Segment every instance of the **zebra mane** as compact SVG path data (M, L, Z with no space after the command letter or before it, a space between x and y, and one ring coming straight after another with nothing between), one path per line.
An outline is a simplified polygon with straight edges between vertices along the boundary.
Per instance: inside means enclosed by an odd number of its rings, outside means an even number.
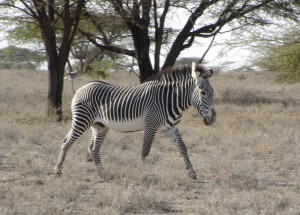
M156 74L146 79L145 82L154 81L161 81L165 82L180 81L185 80L192 77L191 71L191 67L186 65L185 66L171 67L166 68L162 70Z
M195 72L196 71L200 73L198 76L202 76L203 72L204 74L205 69L203 66L199 65L194 65L193 63L193 70L190 65L189 67L188 65L173 67L169 67L165 69L162 70L156 74L146 79L145 82L152 81L166 82L181 81L186 80L190 78L197 78Z

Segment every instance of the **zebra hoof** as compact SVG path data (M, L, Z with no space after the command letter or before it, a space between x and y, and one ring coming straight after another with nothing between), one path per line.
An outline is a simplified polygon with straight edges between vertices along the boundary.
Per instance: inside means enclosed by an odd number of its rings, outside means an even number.
M192 180L197 180L197 177L195 171L191 169L191 170L188 171L188 174L189 178L194 179Z
M97 172L98 176L103 177L105 175L103 170L102 167L97 167Z
M55 169L54 173L57 177L58 176L62 175L62 169L58 167L55 167Z
M86 157L86 161L88 162L92 162L93 160L93 159L89 151L88 150Z

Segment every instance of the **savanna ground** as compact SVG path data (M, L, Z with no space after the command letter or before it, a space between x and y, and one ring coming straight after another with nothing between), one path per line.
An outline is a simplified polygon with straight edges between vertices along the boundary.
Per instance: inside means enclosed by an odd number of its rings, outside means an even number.
M101 214L213 214L300 214L300 84L289 85L276 82L271 73L248 73L220 74L211 78L211 82L215 89L215 100L217 111L217 122L211 126L205 126L194 108L190 108L185 114L179 127L198 177L196 181L189 179L184 169L184 163L176 148L162 133L158 133L144 165L139 158L143 132L124 134L111 131L101 149L102 163L107 177L99 178L93 163L85 162L86 150L90 139L91 131L86 132L73 146L69 152L65 163L63 176L54 178L53 171L61 145L61 141L70 127L70 101L72 97L71 83L66 81L64 93L64 121L58 124L46 116L47 75L41 72L23 71L0 71L0 214L32 215L49 214ZM138 80L135 76L120 72L109 76L106 81L123 85L136 85ZM77 77L74 81L75 89L92 80L87 77Z

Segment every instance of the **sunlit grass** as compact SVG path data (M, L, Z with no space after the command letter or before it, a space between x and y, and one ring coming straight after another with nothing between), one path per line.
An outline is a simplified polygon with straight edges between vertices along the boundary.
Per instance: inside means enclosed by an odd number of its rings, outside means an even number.
M269 73L249 74L244 72L242 80L239 74L220 74L212 78L211 82L215 89L217 120L213 126L205 126L197 112L192 107L185 113L179 127L198 177L197 181L190 180L184 169L184 163L176 148L162 133L158 133L145 163L140 160L140 154L143 132L130 133L126 134L110 131L101 149L101 155L104 171L107 177L101 179L97 174L94 164L85 162L86 152L91 134L88 130L74 145L69 152L64 165L64 174L60 177L54 177L53 172L61 146L61 142L71 125L70 116L70 104L73 94L70 82L65 82L63 111L66 119L59 124L46 118L47 74L27 71L0 71L0 214L157 214L297 214L300 210L300 144L300 84L289 85L275 82L273 77ZM133 75L126 73L111 74L105 81L125 86L138 84L138 79ZM77 88L92 80L88 77L77 77L73 85Z

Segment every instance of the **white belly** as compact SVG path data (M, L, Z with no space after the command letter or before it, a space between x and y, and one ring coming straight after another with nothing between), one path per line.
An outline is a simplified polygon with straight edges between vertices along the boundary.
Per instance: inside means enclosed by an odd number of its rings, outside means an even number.
M137 118L131 121L115 122L117 121L110 121L103 119L97 118L96 117L95 122L99 122L106 126L108 128L116 131L123 132L130 132L144 130L145 128L145 124L144 119L142 116L141 118Z

